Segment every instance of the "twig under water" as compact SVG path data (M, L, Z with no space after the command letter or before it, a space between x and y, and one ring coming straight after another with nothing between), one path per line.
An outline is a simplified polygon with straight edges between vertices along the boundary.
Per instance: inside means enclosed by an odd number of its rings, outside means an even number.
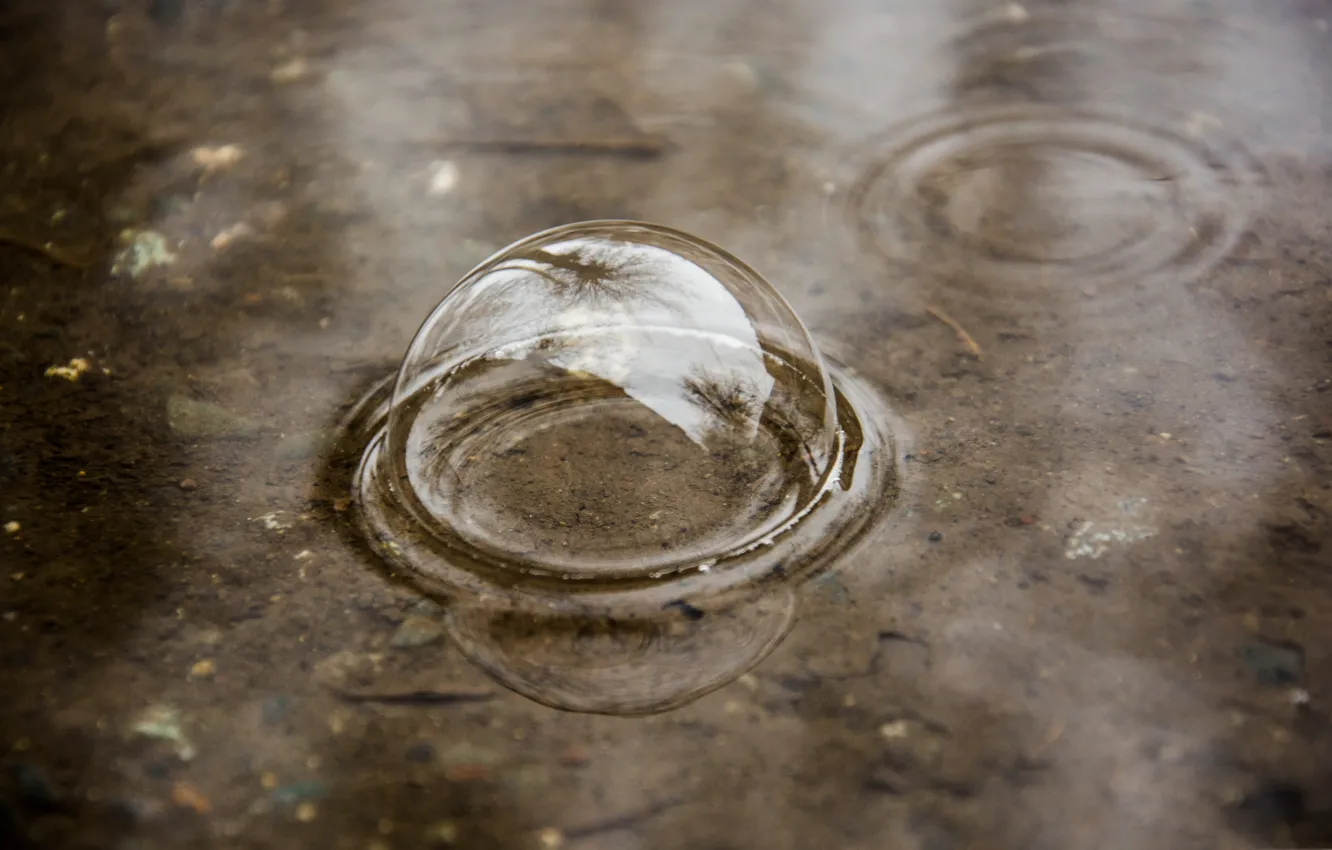
M69 255L58 249L46 244L27 239L11 232L0 231L0 245L7 245L43 257L55 265L78 269L87 269L91 265L87 262Z
M448 705L486 701L495 697L493 690L482 688L459 687L459 688L382 693L360 693L344 691L337 692L338 697L347 702L360 703L373 703L391 705Z
M635 810L569 828L563 831L566 838L572 841L589 837L603 833L632 827L642 821L660 814L683 803L683 798L671 797Z
M956 320L941 310L932 306L926 306L926 312L953 330L958 338L978 361L983 360L983 353L981 347L963 326Z
M662 137L651 135L635 136L591 138L503 138L464 138L442 139L431 143L431 147L486 153L508 153L595 154L633 158L658 158L670 149L670 143Z

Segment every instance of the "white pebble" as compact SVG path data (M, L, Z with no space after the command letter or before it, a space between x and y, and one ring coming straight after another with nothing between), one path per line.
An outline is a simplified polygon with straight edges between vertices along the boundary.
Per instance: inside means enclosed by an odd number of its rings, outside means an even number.
M211 240L210 245L215 250L221 250L225 248L234 241L238 239L253 234L253 229L247 224L243 222L233 225L220 232Z
M430 164L431 177L428 191L430 195L441 196L450 193L457 185L460 174L457 165L451 161L435 161Z
M309 65L303 58L297 57L273 69L270 74L271 81L276 84L285 84L299 81L309 74Z
M879 730L882 737L886 739L898 739L907 737L909 733L909 725L907 721L903 720L896 720L882 725Z
M194 163L209 172L227 169L235 165L243 156L243 151L237 146L232 144L215 147L209 147L205 146L196 148L191 152Z

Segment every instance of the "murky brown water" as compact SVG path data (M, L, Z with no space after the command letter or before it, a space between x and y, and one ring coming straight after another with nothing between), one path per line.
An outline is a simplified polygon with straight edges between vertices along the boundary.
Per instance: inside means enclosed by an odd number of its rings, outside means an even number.
M1332 260L1325 250L1332 153L1327 134L1331 7L1315 2L676 2L81 2L12 1L0 13L0 392L0 847L586 848L1332 847L1332 738L1328 726L1332 527ZM822 349L886 396L896 412L905 473L898 505L841 571L808 586L791 633L751 672L679 710L637 720L556 712L492 683L445 640L446 614L385 574L355 534L331 433L359 397L395 368L418 325L460 275L501 246L545 227L601 217L649 220L697 234L751 263L790 301ZM540 675L563 623L505 624L504 648ZM592 659L641 649L624 633L578 630L567 637ZM685 603L680 623L714 623Z

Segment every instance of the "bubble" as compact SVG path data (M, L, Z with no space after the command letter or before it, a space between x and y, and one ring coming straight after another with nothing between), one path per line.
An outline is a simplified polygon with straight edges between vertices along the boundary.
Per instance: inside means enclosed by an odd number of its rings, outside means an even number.
M866 171L852 193L853 210L868 245L892 259L918 264L947 278L958 294L983 296L988 299L1025 298L1062 288L1140 291L1160 282L1193 279L1226 255L1244 231L1259 188L1259 168L1241 147L1222 138L1210 123L1197 119L1176 129L1143 125L1115 114L1036 104L1010 104L939 111L890 132L875 147L889 150Z
M413 339L394 380L363 399L346 426L365 446L352 490L360 528L391 569L449 605L449 632L466 655L501 683L542 702L576 710L637 714L672 707L726 683L767 654L792 622L795 585L834 566L892 502L897 479L889 411L875 393L826 361L791 307L757 272L719 248L670 228L635 222L590 222L555 228L517 242L483 262L445 295Z

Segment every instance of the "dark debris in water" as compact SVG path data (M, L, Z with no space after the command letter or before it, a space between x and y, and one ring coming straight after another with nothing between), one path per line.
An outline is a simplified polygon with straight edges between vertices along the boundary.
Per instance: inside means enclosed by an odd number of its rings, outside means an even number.
M675 600L663 606L663 610L676 610L686 619L692 621L697 621L702 619L706 616L706 612L699 608L683 600Z
M1305 653L1303 647L1291 641L1255 638L1244 643L1240 649L1240 659L1249 676L1259 684L1273 686L1292 686L1301 684L1304 678Z
M1312 847L1332 847L1332 805L1301 783L1282 778L1269 778L1260 782L1237 803L1229 807L1227 815L1234 826L1264 843L1269 843L1273 846Z
M685 803L686 797L672 796L637 809L608 817L576 825L563 830L565 837L571 840L586 839L603 833L634 828L644 821L666 812Z
M27 807L38 810L54 810L60 807L64 798L48 772L41 766L25 762L18 762L8 765L8 771L13 781L18 799Z
M487 701L493 699L496 695L493 689L485 688L461 687L456 689L444 690L422 690L401 692L379 693L338 692L339 698L349 703L366 703L386 705L419 706L444 706Z

